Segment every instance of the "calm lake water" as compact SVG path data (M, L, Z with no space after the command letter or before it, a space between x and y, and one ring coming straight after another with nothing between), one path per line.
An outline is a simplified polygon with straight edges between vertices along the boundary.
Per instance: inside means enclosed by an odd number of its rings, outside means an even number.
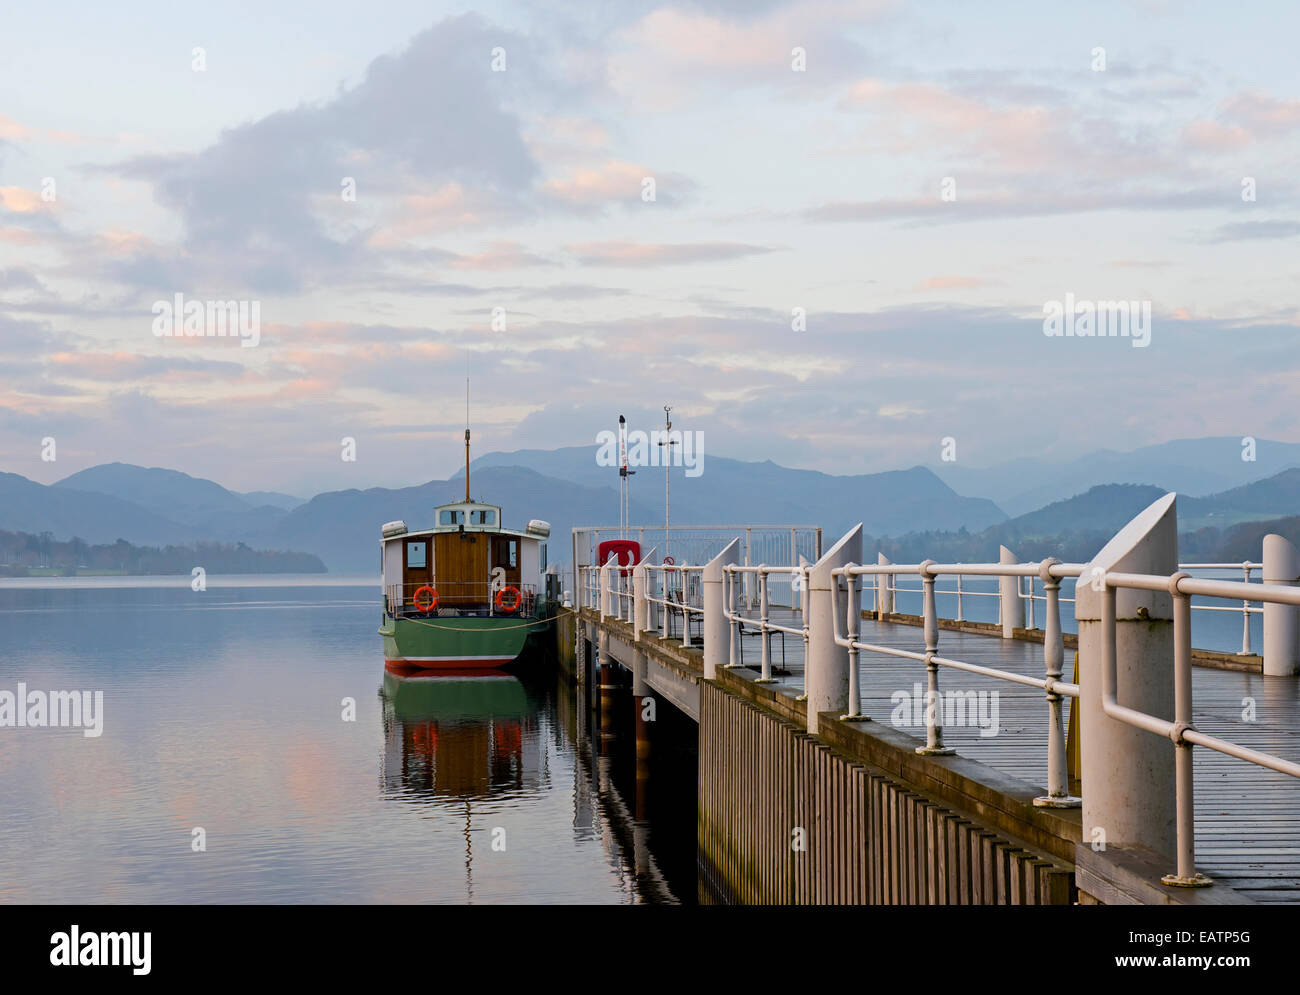
M0 690L103 690L103 734L89 739L77 728L0 728L0 901L29 903L304 903L475 902L618 903L696 901L694 755L669 728L639 795L629 707L621 741L609 758L594 759L586 713L549 661L530 661L533 677L399 680L385 674L379 637L379 584L370 578L209 578L206 592L192 592L188 577L0 581ZM342 719L344 698L355 699L355 722ZM196 826L206 833L206 851L191 848Z

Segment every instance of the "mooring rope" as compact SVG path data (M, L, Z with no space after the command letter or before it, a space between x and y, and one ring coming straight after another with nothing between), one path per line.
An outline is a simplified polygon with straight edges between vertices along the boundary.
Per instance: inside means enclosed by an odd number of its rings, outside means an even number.
M519 628L526 628L548 624L555 619L543 619L506 626L499 626L488 629L481 627L463 627L439 624L415 618L404 618L403 620L445 631L482 632L508 631Z

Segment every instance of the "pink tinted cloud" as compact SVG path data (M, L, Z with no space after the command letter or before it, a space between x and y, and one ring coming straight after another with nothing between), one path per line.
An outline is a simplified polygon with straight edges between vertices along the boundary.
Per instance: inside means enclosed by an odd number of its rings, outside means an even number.
M34 214L41 211L47 211L51 209L51 204L43 200L38 192L17 186L0 187L0 207L12 212L22 214Z
M1252 137L1246 129L1238 125L1225 126L1208 118L1192 122L1183 129L1182 136L1184 143L1193 148L1208 152L1217 152L1237 149L1252 142Z
M490 248L481 253L461 255L449 263L452 268L462 270L487 271L499 271L534 266L545 266L555 264L550 260L529 252L519 243L511 241L499 241L492 244Z
M595 167L576 168L565 177L548 180L543 185L543 191L553 198L570 204L589 205L610 201L635 201L640 199L643 178L654 175L652 171L632 163L612 160Z
M728 260L775 251L772 247L741 243L724 242L675 244L653 243L638 243L622 240L616 241L582 243L565 246L565 250L575 256L583 265L645 267Z
M934 290L946 290L974 289L988 285L986 281L978 278L954 275L932 277L923 281L916 289L921 291Z

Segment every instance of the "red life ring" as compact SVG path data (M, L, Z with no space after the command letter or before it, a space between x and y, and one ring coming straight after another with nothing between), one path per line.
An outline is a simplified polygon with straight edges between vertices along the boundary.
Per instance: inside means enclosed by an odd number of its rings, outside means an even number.
M415 591L412 599L417 609L424 614L428 614L437 608L439 599L436 590L432 586L424 585L419 588ZM427 594L428 598L422 602L421 596Z
M521 595L518 589L512 586L500 588L495 597L495 605L497 610L507 614L516 612L519 608L521 601ZM504 604L504 596L510 591L513 596L510 604Z

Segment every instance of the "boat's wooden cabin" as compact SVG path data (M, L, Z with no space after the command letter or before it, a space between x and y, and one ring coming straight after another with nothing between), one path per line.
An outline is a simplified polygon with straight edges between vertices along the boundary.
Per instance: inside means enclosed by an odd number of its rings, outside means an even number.
M532 616L547 567L548 523L532 520L523 532L502 528L501 507L466 500L436 507L436 527L411 533L402 521L387 523L382 530L382 573L388 611L395 615L422 616L495 615Z

